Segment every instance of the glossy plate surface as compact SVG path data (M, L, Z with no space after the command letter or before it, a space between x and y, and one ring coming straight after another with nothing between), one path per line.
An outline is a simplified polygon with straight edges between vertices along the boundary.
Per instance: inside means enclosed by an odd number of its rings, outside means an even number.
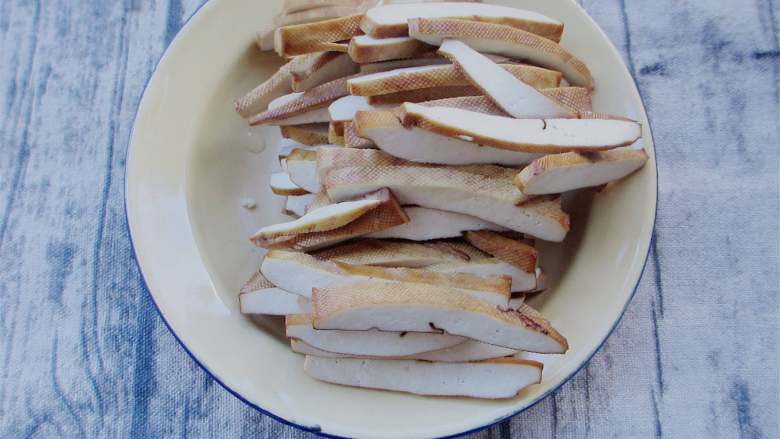
M596 81L594 109L639 119L644 127L644 146L651 158L646 167L624 183L597 196L588 191L567 207L573 218L572 232L564 245L546 245L542 263L554 280L553 290L532 301L568 339L572 349L564 356L545 356L544 381L511 400L485 401L454 398L431 398L330 385L308 378L302 371L303 357L293 354L278 329L280 321L252 321L238 312L237 290L259 265L260 254L246 238L260 226L281 220L282 199L272 195L266 184L275 165L274 146L279 134L276 128L251 129L233 111L233 100L255 86L277 69L281 61L271 53L259 53L254 46L255 31L270 21L282 1L211 0L196 13L171 44L148 85L139 108L127 160L126 197L128 222L137 259L149 290L165 321L192 356L229 390L253 406L298 426L331 435L369 437L431 437L452 435L484 427L524 409L551 392L577 371L595 352L616 325L634 291L648 254L656 207L656 169L650 130L638 92L617 51L583 10L569 0L532 0L495 2L535 10L564 21L566 26L563 45L588 64ZM252 211L241 208L243 199L255 199L258 207Z

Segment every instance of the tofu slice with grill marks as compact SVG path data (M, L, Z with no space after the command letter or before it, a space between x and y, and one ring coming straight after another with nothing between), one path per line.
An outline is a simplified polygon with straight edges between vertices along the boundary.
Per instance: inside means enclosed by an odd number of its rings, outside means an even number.
M494 23L531 32L544 38L559 42L563 31L563 24L559 21L535 12L504 6L488 4L460 3L449 2L441 4L406 4L379 6L366 11L365 17L361 23L361 29L367 34L377 37L386 37L405 36L410 34L408 23L410 19L423 18L446 18L461 21L471 20L477 22Z
M376 199L381 201L380 205L350 223L331 230L297 234L272 238L253 237L251 241L257 246L269 249L315 250L326 247L376 231L395 226L408 222L408 217L390 191L386 189L382 189L366 195L361 199Z
M446 136L458 138L480 144L497 148L530 153L553 153L573 151L595 151L611 149L632 144L641 137L641 126L638 122L622 119L577 119L569 118L517 119L480 113L456 108L436 107L427 107L411 103L406 103L401 106L401 121L406 127L415 126Z
M529 60L533 64L560 71L571 85L594 88L593 78L587 66L580 60L556 42L523 30L499 24L463 20L415 18L408 21L409 36L438 47L445 39L457 39L467 44L478 52L502 55L512 58Z
M299 339L316 348L336 353L366 356L388 357L401 356L442 349L465 342L464 337L433 333L395 332L372 330L361 331L317 330L313 328L311 315L290 315L285 318L286 333L287 337Z
M266 255L261 266L261 273L275 285L287 291L309 298L314 288L323 288L357 281L373 279L389 282L406 282L448 286L454 291L461 292L495 305L507 306L510 294L511 278L504 276L482 277L469 274L453 273L440 273L414 268L395 268L348 264L336 261L325 261L304 253L273 250Z
M536 194L559 193L580 188L596 186L620 179L640 169L646 162L648 158L645 150L628 147L590 153L571 152L544 156L534 161L520 172L515 178L516 185L524 191L530 194Z
M453 167L435 167L416 165L395 166L351 167L330 170L323 183L330 200L343 200L384 187L390 189L402 204L419 206L456 212L477 217L519 232L550 241L562 241L569 229L569 216L561 209L559 197L539 197L530 199L518 190L510 190L514 173L512 169L486 165Z
M525 304L516 309L494 305L452 288L418 283L363 281L325 288L314 288L312 293L313 315L313 328L319 329L361 330L376 329L388 331L442 332L508 348L540 353L565 353L568 348L567 340L538 312Z
M311 313L311 304L310 300L299 295L294 294L277 287L265 278L261 273L257 272L252 277L240 290L239 299L241 313L248 314L281 315L307 313Z

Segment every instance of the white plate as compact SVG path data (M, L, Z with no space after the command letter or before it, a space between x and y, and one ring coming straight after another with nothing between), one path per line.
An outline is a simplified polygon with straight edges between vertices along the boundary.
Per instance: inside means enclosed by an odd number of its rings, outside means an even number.
M546 356L543 384L530 387L515 399L498 401L424 397L336 386L312 380L302 372L302 357L292 353L284 339L238 313L237 290L258 266L261 254L246 239L259 226L281 220L281 198L272 195L266 184L276 161L272 149L278 130L270 128L251 129L233 110L233 100L255 86L281 64L273 54L257 52L254 45L255 31L271 20L281 1L211 0L192 17L167 50L148 85L140 105L127 158L126 191L127 218L137 258L148 288L164 320L192 357L229 390L253 406L293 425L330 435L369 437L430 437L451 435L485 427L529 407L566 381L593 355L619 320L639 280L648 252L656 208L656 169L649 126L638 92L617 51L582 9L569 0L532 0L499 2L538 11L565 22L563 45L588 64L596 81L595 109L636 118L644 124L644 146L651 158L646 167L624 183L596 197L592 204L581 202L572 207L573 229L564 246L549 245L543 263L556 279L554 288L533 302L569 340L572 349L564 356ZM241 208L244 198L254 198L259 205L253 212ZM270 145L263 154L250 152L262 145Z

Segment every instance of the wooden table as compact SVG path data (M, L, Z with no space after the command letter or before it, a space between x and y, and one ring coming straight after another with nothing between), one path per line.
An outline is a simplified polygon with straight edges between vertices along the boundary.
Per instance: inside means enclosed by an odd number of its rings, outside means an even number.
M301 437L306 435L251 410L219 386L184 353L155 312L132 259L123 210L124 158L137 103L160 55L186 19L199 7L200 0L63 1L1 0L0 5L0 301L0 437ZM660 171L660 201L655 241L639 291L621 324L592 362L554 395L508 422L475 435L484 438L608 437L735 438L778 437L778 314L779 216L778 173L780 62L777 1L709 0L586 0L583 5L619 47L638 82L653 123Z

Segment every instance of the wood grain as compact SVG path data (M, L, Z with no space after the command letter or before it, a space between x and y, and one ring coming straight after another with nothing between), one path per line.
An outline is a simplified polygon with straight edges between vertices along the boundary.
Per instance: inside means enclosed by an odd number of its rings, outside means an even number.
M250 409L218 385L186 355L156 313L133 262L123 211L124 158L137 103L155 64L184 21L199 7L199 0L52 1L0 0L0 303L0 437L311 437ZM474 435L481 438L616 437L776 437L778 430L778 267L780 263L778 172L780 59L777 2L725 0L712 7L695 1L584 0L583 4L622 52L641 89L655 130L660 180L660 207L653 251L637 294L621 324L596 357L556 394L505 423Z

